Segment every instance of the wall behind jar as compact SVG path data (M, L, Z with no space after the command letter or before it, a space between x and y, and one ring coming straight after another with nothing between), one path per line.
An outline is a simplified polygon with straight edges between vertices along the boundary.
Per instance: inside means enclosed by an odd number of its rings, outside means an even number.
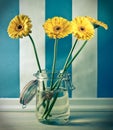
M46 19L51 17L58 16L64 17L70 20L78 16L85 16L87 15L95 18L108 24L109 28L107 31L100 27L96 32L94 38L88 42L88 43L69 69L72 76L72 83L76 86L76 90L70 93L70 97L75 98L75 97L80 98L113 98L113 69L112 65L113 61L113 50L112 52L113 44L113 38L112 36L113 32L112 25L113 19L111 13L113 11L112 6L112 1L107 2L106 0L41 0L34 0L30 1L22 0L9 0L11 1L4 0L0 0L0 98L18 98L22 89L30 80L35 79L33 75L37 70L37 68L33 50L31 43L28 37L21 39L17 39L17 40L9 38L7 32L7 28L10 21L14 16L20 14L24 14L28 15L31 19L33 24L32 35L37 47L37 51L39 55L40 62L43 69L51 69L52 61L51 61L53 54L53 46L54 40L48 38L45 34L43 30L42 26ZM59 40L59 47L57 61L57 70L61 69L63 65L70 48L74 42L76 38L70 36L63 39ZM81 42L79 42L76 48L77 50L80 46Z

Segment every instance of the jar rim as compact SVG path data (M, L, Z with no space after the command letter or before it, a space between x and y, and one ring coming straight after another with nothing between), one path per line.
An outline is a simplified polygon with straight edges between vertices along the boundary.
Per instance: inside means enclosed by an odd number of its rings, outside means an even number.
M37 71L37 72L33 74L37 79L49 79L47 78L52 79L52 72L51 72L47 70L42 70L42 72ZM71 74L67 72L66 71L63 75L62 70L59 71L55 71L54 74L54 79L60 79L62 76L63 79L68 78L72 75Z

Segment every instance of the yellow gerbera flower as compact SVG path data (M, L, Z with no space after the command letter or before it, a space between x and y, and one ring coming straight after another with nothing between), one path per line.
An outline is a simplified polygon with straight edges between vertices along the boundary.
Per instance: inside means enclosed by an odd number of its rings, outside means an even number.
M73 32L72 32L75 37L77 37L77 39L86 40L87 40L91 39L94 35L94 27L93 26L88 19L84 17L78 17L80 16L76 17L77 18L73 19L71 23L72 23L73 28Z
M68 36L68 33L69 35L72 31L71 22L70 22L67 20L61 17L54 17L50 19L49 19L45 22L43 26L45 31L49 37L54 39L59 38L57 39L63 38L67 36Z
M23 36L27 36L30 32L31 34L31 30L32 26L31 21L29 17L25 15L18 15L14 17L10 22L7 30L9 37L14 38L22 38Z
M93 24L95 25L93 26L100 26L107 30L108 29L108 25L104 23L93 18L89 16L84 16Z

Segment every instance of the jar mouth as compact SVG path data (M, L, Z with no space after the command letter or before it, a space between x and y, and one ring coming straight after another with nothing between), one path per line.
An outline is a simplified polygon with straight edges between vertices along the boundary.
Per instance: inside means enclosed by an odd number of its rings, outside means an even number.
M48 77L46 70L42 70L41 74L38 70L35 74L32 74L38 79L47 79Z
M58 71L57 71L53 73L54 77L52 77L52 72L44 70L42 70L41 74L38 70L35 74L32 74L38 79L53 79L51 78L58 79L62 79L60 78L67 79L68 78L69 80L70 74L67 72L66 71L63 75L62 70Z

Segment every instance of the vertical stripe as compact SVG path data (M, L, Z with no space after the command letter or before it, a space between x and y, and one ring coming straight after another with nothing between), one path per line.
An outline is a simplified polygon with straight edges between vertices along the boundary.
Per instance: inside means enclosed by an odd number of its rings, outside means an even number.
M45 67L45 51L44 47L45 43L45 37L44 32L42 26L45 20L45 1L43 0L31 0L33 1L27 0L20 0L20 12L21 14L25 14L29 16L31 18L33 27L32 30L32 34L31 34L35 42L36 48L37 46L37 51L40 62L42 69L46 68ZM20 88L22 89L25 85L27 83L31 80L34 79L33 74L34 73L38 70L36 61L35 57L34 52L31 41L30 41L29 37L26 37L20 40Z
M71 20L72 16L72 1L70 0L46 0L46 19L51 18L55 16L60 16L65 18L69 20ZM72 45L71 36L67 36L69 37L65 37L64 39L60 39L58 45L57 60L56 66L56 70L60 70L62 69L65 62L67 56ZM53 57L53 52L54 40L50 39L47 36L46 39L46 69L50 70L51 72ZM71 74L71 68L70 66L69 71Z
M15 98L19 96L19 47L18 40L15 40L8 37L7 30L8 25L11 19L17 14L18 14L18 7L19 5L18 0L12 0L8 1L0 0L0 97L4 97Z
M99 28L98 33L98 97L113 97L113 19L112 15L113 9L113 1L109 1L109 2L105 0L98 0L98 20L99 18L102 22L103 21L108 24L109 28L106 32L103 28Z
M76 87L76 89L74 93L74 97L96 97L97 95L97 35L95 34L94 38L92 40L88 41L87 45L85 47L74 62L73 63L72 67L73 77L73 83ZM72 13L73 18L75 18L77 16L90 16L94 18L97 18L97 0L73 0ZM78 49L80 47L83 41L81 41L77 44L76 49ZM73 43L75 40L75 38L73 38Z

